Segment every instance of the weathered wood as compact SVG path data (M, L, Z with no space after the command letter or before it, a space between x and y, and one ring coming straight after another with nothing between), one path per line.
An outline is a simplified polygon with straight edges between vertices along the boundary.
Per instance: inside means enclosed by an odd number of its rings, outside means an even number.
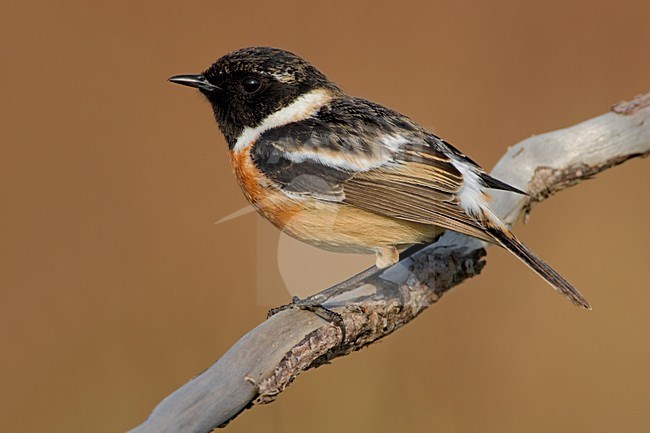
M255 404L272 402L300 372L356 350L374 342L407 323L436 301L448 290L466 279L478 274L484 265L485 246L480 241L448 231L437 242L405 258L387 270L368 273L350 285L351 290L326 302L325 306L342 314L347 339L341 341L341 329L305 310L285 310L269 318L243 337L212 366L162 401L143 424L133 429L129 433L178 432L206 433L218 426L223 426L243 410ZM571 127L529 138L510 148L492 171L493 176L530 193L530 197L494 191L494 211L510 226L523 214L527 214L534 204L561 190L631 158L648 155L650 151L650 92L629 102L619 103L608 113ZM312 298L319 300L319 293Z

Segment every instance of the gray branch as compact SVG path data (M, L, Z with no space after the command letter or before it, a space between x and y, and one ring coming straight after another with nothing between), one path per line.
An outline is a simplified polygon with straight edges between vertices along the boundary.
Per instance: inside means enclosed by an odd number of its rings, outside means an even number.
M161 402L144 423L133 429L129 433L178 432L207 433L216 427L225 425L245 409L256 404L272 402L301 372L369 345L407 323L440 298L449 289L480 272L484 265L485 245L480 241L452 232L447 232L436 242L402 259L399 263L384 271L371 268L358 276L313 296L314 301L345 286L349 291L327 301L324 305L342 315L345 331L345 342L340 328L309 311L292 309L282 311L268 319L245 335L214 364ZM493 170L492 175L529 193L530 197L495 191L493 203L495 212L508 224L513 225L521 214L527 215L533 205L559 191L629 159L650 154L650 92L631 101L617 104L607 113L574 126L529 138L509 148Z

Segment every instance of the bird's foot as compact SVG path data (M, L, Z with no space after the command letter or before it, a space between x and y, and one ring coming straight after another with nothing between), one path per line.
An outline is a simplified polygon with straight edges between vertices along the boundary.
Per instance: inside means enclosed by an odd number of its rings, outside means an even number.
M322 304L315 302L309 298L301 299L293 295L291 303L270 309L267 314L267 318L268 318L282 311L290 309L299 309L313 312L315 314L325 320L335 325L340 329L342 334L341 339L342 343L345 342L346 334L343 318L340 314L323 306Z

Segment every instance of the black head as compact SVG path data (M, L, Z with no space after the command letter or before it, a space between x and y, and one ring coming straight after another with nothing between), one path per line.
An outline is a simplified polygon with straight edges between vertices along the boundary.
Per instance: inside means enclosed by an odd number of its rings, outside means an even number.
M203 93L211 104L218 124L228 143L232 147L244 128L258 126L266 117L287 105L300 96L313 90L321 88L338 91L337 87L312 65L291 52L275 48L263 47L251 47L235 51L220 58L200 75L181 75L170 78L172 82L197 88Z

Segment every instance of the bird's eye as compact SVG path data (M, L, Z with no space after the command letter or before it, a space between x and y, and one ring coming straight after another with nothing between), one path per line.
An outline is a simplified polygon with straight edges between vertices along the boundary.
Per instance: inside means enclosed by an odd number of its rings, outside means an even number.
M257 91L261 88L262 84L261 81L255 78L251 77L247 77L242 81L242 85L245 92L249 93L253 93Z

